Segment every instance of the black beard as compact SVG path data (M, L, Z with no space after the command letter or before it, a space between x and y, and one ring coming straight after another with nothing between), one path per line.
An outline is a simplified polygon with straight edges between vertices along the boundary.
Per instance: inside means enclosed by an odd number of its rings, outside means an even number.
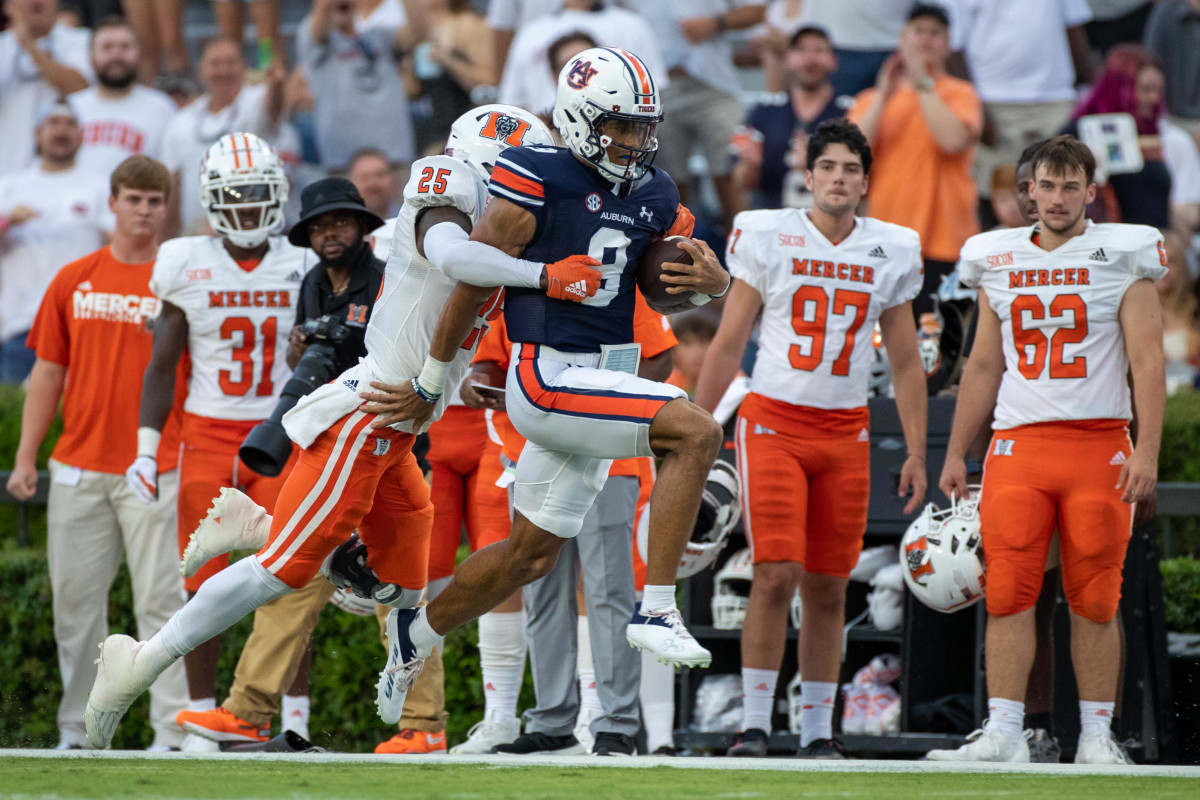
M97 73L97 82L106 88L117 90L122 90L127 88L135 82L137 77L136 70L131 70L123 75L118 75L114 76L109 72Z
M357 246L352 246L343 250L342 255L335 259L329 259L318 253L321 265L328 269L340 270L352 267L358 259L363 248L367 246L366 242L360 241Z

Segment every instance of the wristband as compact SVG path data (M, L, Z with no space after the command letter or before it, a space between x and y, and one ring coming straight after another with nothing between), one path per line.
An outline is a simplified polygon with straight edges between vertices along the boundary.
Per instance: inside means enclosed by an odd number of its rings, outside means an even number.
M443 393L446 375L450 362L439 361L431 356L427 356L420 373L415 379L420 385L419 393L423 392L426 397L436 395L439 399Z
M423 389L418 378L414 376L411 380L412 387L417 395L424 401L430 404L436 404L442 397L442 393L432 394Z
M162 435L160 431L151 427L145 426L137 428L137 454L139 457L144 456L155 458Z
M719 294L711 295L710 296L711 299L719 299L727 295L729 291L732 286L732 277L731 277L725 288Z

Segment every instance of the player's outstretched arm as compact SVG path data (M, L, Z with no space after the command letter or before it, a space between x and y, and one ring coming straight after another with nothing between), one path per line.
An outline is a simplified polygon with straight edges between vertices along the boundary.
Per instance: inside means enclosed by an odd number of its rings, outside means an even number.
M981 288L978 293L978 309L979 317L976 338L961 382L956 404L954 422L939 486L946 496L964 498L968 497L965 457L966 451L980 427L994 408L1005 366L999 318L991 307L985 291Z
M38 357L33 367L23 407L20 439L16 455L14 469L7 483L7 491L19 500L27 500L35 494L38 480L36 464L37 451L41 445L57 411L65 383L67 367Z
M740 280L733 280L722 314L718 330L706 353L697 382L694 402L710 413L714 411L738 371L757 316L763 304L763 299L759 292L748 284Z
M131 489L143 502L150 503L157 499L157 463L155 458L161 434L174 401L176 370L188 337L188 324L185 313L172 303L163 300L161 313L154 323L153 344L151 359L144 374L140 404L137 449L137 456L126 472L126 481Z
M892 372L896 403L904 433L908 455L901 469L898 492L901 497L907 495L911 488L911 496L904 509L904 514L913 514L923 501L928 484L926 455L927 445L927 381L919 352L911 303L907 302L884 310L879 319L880 328Z
M1122 468L1116 489L1123 489L1122 501L1129 503L1146 501L1154 497L1157 478L1157 467L1165 402L1165 373L1162 343L1162 316L1156 288L1148 279L1139 279L1125 292L1120 309L1119 318L1125 340L1133 382L1133 399L1137 417L1137 440L1131 456Z

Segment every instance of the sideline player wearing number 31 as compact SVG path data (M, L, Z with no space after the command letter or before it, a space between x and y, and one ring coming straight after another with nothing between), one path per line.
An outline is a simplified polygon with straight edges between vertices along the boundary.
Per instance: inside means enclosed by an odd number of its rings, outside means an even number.
M689 234L692 222L669 175L651 167L662 108L653 79L636 55L612 48L591 48L575 56L560 73L553 117L568 148L528 147L510 149L498 161L489 186L491 201L471 239L508 253L538 260L555 260L583 250L600 261L601 286L594 296L574 305L523 289L508 289L504 313L508 332L515 347L507 379L506 408L516 429L528 440L517 464L511 538L478 551L462 564L443 593L421 611L397 611L389 619L390 650L387 669L401 696L433 648L449 630L484 613L552 568L564 540L575 536L604 483L612 458L662 456L651 504L650 548L645 599L626 629L628 642L668 663L707 667L712 657L685 629L674 601L675 570L697 515L702 488L722 438L716 422L673 387L637 377L638 347L632 343L635 275L647 246L664 235ZM466 334L488 291L461 282L444 310L426 365L406 396L392 405L400 416L425 418L446 385L439 375ZM669 268L681 274L663 278L686 292L723 295L730 281L711 248L682 237L679 245L691 255L695 264ZM682 300L679 311L698 302Z
M1134 505L1154 496L1165 396L1161 311L1154 283L1167 272L1163 242L1157 230L1138 225L1092 224L1083 214L1095 194L1093 154L1085 145L1068 135L1045 141L1033 157L1033 195L1040 223L1032 227L984 233L968 240L961 254L961 281L979 289L979 328L961 386L940 486L947 495L967 496L964 452L994 405L994 432L986 460L980 507L983 546L987 561L986 669L989 700L988 721L960 749L930 751L929 760L1028 762L1030 754L1022 732L1027 681L1035 654L1035 606L1055 525L1059 530L1063 588L1071 611L1071 650L1080 701L1081 729L1075 763L1128 764L1110 731L1118 680L1120 637L1115 618ZM1127 425L1131 415L1129 373L1138 417L1136 447L1131 447Z

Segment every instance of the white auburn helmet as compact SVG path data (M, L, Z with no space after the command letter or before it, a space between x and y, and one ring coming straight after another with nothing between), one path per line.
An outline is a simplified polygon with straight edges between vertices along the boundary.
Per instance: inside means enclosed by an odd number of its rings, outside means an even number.
M980 551L981 529L979 513L979 486L972 486L967 500L952 500L950 509L940 510L930 502L902 537L900 556L903 578L910 591L926 606L946 614L976 604L985 594L985 570Z
M641 59L626 50L597 46L583 51L565 65L559 75L555 103L552 118L567 146L576 154L593 165L603 177L617 184L639 179L653 160L658 146L656 130L663 117L663 107L656 83ZM607 148L615 145L629 152L633 159L626 165L619 165L610 159ZM615 143L612 134L623 129L639 137L636 146Z
M207 150L201 165L200 180L200 201L207 214L210 226L219 235L238 247L251 248L262 244L269 235L280 232L284 224L283 207L289 196L289 185L281 159L270 144L252 133L238 132L223 136ZM253 225L244 223L239 212L245 209L258 211Z
M681 579L692 577L712 565L727 542L729 534L736 525L741 515L740 500L741 484L736 470L726 461L718 459L710 469L702 493L697 520L679 563L676 578ZM649 507L648 503L638 520L636 539L639 554L645 564L648 557Z
M482 178L486 181L497 158L506 148L525 145L539 145L554 146L552 133L537 116L516 106L500 104L489 104L474 108L460 116L452 125L445 149L445 154L468 164L481 174Z
M742 628L746 614L749 593L753 577L753 567L752 554L750 548L745 548L732 555L714 577L714 591L711 601L713 628L724 630L734 630Z

